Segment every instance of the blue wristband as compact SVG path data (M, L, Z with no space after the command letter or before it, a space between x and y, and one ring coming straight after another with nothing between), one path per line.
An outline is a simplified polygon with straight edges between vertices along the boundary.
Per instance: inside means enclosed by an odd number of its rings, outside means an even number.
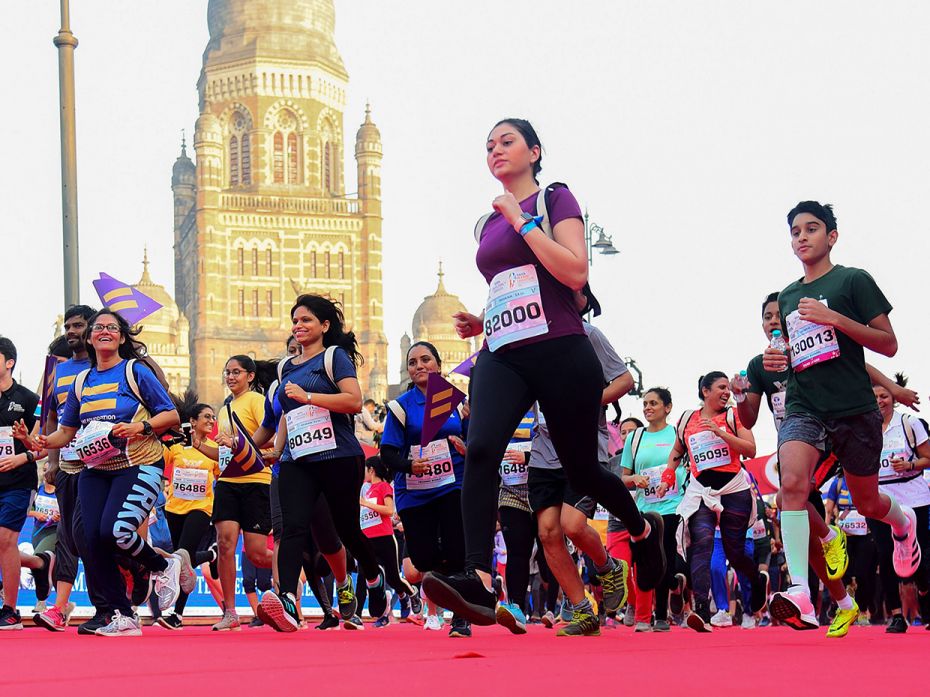
M539 227L543 219L543 216L537 216L527 222L519 231L521 236L524 237L533 229Z

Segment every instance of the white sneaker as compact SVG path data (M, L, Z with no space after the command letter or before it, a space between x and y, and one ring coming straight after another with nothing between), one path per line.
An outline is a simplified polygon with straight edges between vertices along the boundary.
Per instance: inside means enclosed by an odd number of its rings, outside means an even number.
M176 555L172 555L166 558L167 567L164 571L153 572L154 582L154 591L158 599L159 609L164 612L174 605L180 595L180 573L182 564L181 558Z
M901 506L902 510L907 517L910 523L908 532L902 540L893 535L893 565L896 575L903 580L910 578L917 572L921 562L921 551L917 538L917 521L916 516L912 508L907 506Z
M715 627L731 627L733 624L732 618L729 613L722 610L720 610L711 617L711 625Z
M756 622L754 617L750 614L744 613L741 624L741 629L756 629Z
M138 615L128 616L123 616L117 609L114 614L109 624L96 630L95 635L110 637L125 636L142 636L141 624Z
M437 615L428 615L425 622L423 626L425 630L434 631L442 631L442 623Z
M177 556L181 562L179 578L180 587L184 592L189 594L193 592L196 587L196 571L192 565L189 553L184 549L179 549L174 556Z

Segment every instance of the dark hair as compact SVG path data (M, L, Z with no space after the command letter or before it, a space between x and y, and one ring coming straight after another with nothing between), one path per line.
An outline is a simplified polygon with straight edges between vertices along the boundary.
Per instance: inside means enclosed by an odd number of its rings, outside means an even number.
M368 398L363 401L363 406L373 405L377 405L377 404L374 399Z
M391 475L388 467L383 462L380 456L372 456L366 459L364 467L372 469L379 478L383 480L389 480Z
M10 360L14 361L14 367L17 359L17 351L15 346L11 340L0 335L0 354L2 354L5 360Z
M297 341L295 336L291 333L285 343L285 349L289 348L292 341L295 342Z
M644 425L642 421L635 417L628 417L620 421L619 425L621 428L624 423L634 423L637 428L644 428Z
M328 321L330 326L328 330L323 335L323 347L336 346L342 348L348 355L355 368L365 362L358 348L358 344L354 333L345 329L345 321L343 311L336 302L322 296L311 294L303 294L298 297L290 312L292 320L298 307L302 307L308 310L322 323Z
M258 378L258 367L254 359L247 355L236 354L227 359L226 364L234 360L239 363L242 368L248 373L252 373L256 376L249 384L249 389L260 392L263 392L262 387L259 383Z
M278 379L277 374L278 360L254 360L256 368L255 372L256 376L255 382L262 393L267 392L273 382Z
M73 357L73 352L69 345L68 345L66 337L63 335L55 338L50 344L48 348L48 355L69 359Z
M86 321L90 319L96 312L93 308L85 305L71 305L65 312L63 320L66 321L73 317L80 316Z
M496 123L492 129L506 123L514 127L521 135L524 139L529 149L539 145L540 153L538 160L533 165L533 179L538 183L537 177L542 168L542 146L539 137L530 122L524 119L514 118L505 118Z
M807 213L812 215L822 222L823 222L829 232L837 229L837 221L831 204L821 204L816 201L801 201L788 213L787 218L789 229L793 224L794 218L801 213Z
M125 341L119 345L118 354L122 359L136 359L147 363L147 348L145 344L135 338L141 333L141 327L132 328L127 321L117 312L104 307L87 319L87 326L85 331L84 340L91 365L95 367L97 363L95 351L90 340L93 326L102 315L110 315L115 318L119 327L120 335Z
M764 317L765 313L765 309L767 305L773 302L778 302L779 292L773 292L768 295L763 302L762 307L762 316Z
M432 343L425 341L417 341L410 346L405 357L405 365L411 351L416 347L421 346L426 348L431 354L441 368L442 362L438 350Z
M699 380L698 398L702 401L704 400L703 390L709 390L718 379L729 379L727 375L720 371L712 371L707 374L702 376Z
M214 409L211 405L204 403L198 403L193 406L185 416L187 421L195 419L200 417L204 410L209 409L215 413Z
M664 387L654 387L647 390L644 394L647 394L651 392L656 394L664 406L672 406L672 396L670 391Z
M590 283L586 283L580 292L584 296L586 303L584 307L579 312L580 316L584 317L589 312L593 313L594 318L600 316L602 312L600 304L590 287Z

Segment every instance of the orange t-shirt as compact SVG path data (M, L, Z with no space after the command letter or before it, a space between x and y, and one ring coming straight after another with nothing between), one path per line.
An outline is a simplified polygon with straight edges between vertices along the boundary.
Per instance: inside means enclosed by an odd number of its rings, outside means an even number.
M722 438L707 430L701 424L701 411L697 410L692 416L685 428L684 439L689 453L692 476L697 477L700 472L710 470L735 473L740 471L741 467L740 457ZM727 413L723 412L711 419L721 429L733 435L737 435L727 422ZM742 426L737 413L733 409L733 414L737 428Z

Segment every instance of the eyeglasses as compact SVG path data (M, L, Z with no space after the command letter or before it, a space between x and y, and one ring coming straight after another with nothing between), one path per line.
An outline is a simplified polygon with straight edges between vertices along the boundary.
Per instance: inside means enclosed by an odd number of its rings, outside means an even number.
M223 370L223 377L237 377L248 372L243 370L237 369L232 370Z
M115 333L120 331L120 325L113 323L104 325L102 324L96 324L92 325L91 330L94 332L101 332L106 331Z

